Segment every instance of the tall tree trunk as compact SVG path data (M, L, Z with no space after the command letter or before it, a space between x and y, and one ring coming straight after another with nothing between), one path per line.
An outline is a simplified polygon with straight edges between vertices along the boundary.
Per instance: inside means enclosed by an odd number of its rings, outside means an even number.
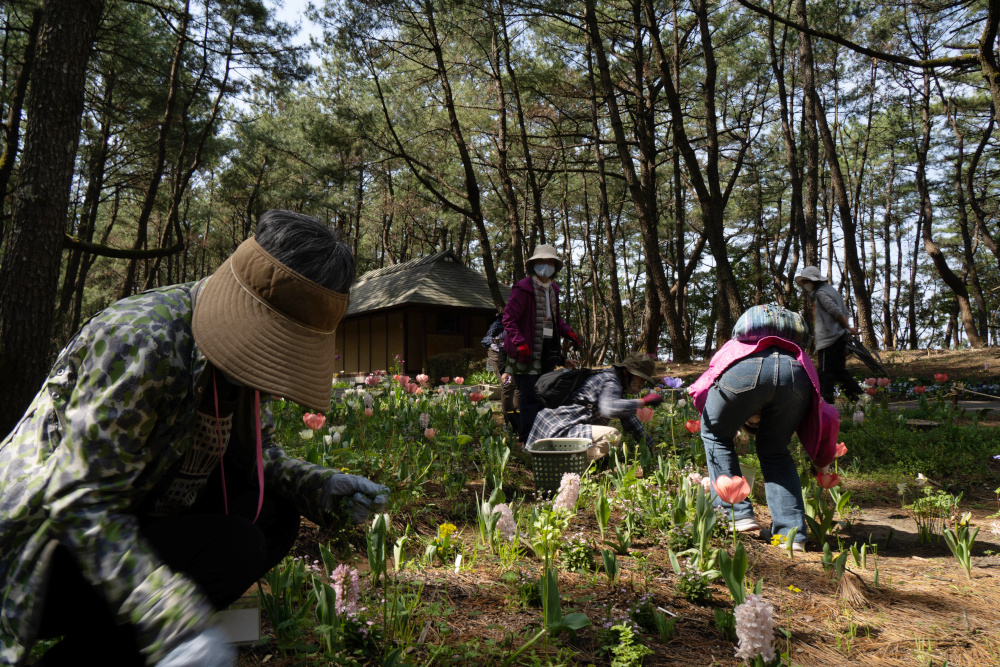
M0 241L5 237L5 217L2 204L6 198L8 185L16 160L20 137L20 128L23 106L33 65L38 34L41 25L42 9L34 9L21 65L16 76L8 108L8 113L4 130L3 152L0 156Z
M806 173L804 215L804 223L801 230L804 261L807 266L818 266L818 226L817 215L819 191L819 138L817 130L817 111L813 104L811 91L815 90L815 78L810 36L805 33L799 33L799 53L803 95L802 114L802 122L805 133L806 161ZM795 0L796 17L800 25L807 25L806 0Z
M66 222L66 217L83 107L87 65L103 9L104 0L47 0L43 8L29 96L25 141L0 276L0 379L0 434L7 434L15 425L43 381L48 371L50 338Z
M891 233L891 222L893 209L896 168L895 150L894 146L890 146L889 167L887 177L885 208L883 219L882 230L884 254L883 289L883 300L882 304L883 316L884 338L883 344L885 348L891 350L897 347L896 325L891 308L890 298L892 285L892 263L890 247ZM901 287L897 284L897 290ZM900 256L899 261L903 261Z
M984 342L977 329L969 300L968 290L964 282L948 265L944 254L933 238L933 207L926 175L926 166L930 144L931 121L930 112L930 75L926 71L923 75L923 87L920 105L923 134L917 152L917 161L915 175L916 186L920 197L923 223L922 228L922 237L924 248L931 259L938 274L948 287L955 295L958 309L971 347L982 347Z

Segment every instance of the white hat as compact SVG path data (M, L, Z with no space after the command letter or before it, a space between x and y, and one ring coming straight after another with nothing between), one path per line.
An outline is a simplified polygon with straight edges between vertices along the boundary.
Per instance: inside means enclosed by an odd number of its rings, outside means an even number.
M557 272L561 270L563 263L558 254L554 246L547 244L541 244L536 247L532 256L525 262L529 272L533 261L537 260L546 259L554 260L556 264L555 268Z
M820 270L814 266L806 266L803 270L795 279L795 283L800 287L802 287L804 281L819 282L828 282L828 277L821 274Z

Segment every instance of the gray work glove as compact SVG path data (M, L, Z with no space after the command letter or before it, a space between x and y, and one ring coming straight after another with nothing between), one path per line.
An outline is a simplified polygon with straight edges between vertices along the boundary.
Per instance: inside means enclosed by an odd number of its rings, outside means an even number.
M389 487L374 483L362 476L347 474L337 474L326 480L323 495L325 507L329 507L336 497L350 497L350 509L352 521L357 524L363 524L367 522L370 514L377 514L383 511L388 500Z
M227 642L227 637L219 628L210 627L190 637L179 644L157 663L158 667L231 667L236 665L237 652Z

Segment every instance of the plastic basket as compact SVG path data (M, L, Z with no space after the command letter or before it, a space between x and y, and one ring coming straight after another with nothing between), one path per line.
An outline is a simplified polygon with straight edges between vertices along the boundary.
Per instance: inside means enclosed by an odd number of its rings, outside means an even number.
M573 473L582 474L587 468L590 462L587 453L592 440L584 438L552 438L536 440L526 448L531 456L534 475L535 490L541 492L554 492L558 490L564 473Z

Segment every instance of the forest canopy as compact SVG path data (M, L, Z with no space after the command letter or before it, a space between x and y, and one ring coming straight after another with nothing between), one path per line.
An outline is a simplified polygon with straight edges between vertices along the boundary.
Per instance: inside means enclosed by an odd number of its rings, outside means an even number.
M273 0L9 0L0 6L0 192L0 376L8 380L4 403L28 404L58 350L89 316L128 294L209 275L252 232L256 216L273 207L308 213L337 227L355 250L359 273L447 249L487 276L499 306L502 286L524 276L524 260L540 242L555 244L563 254L564 315L585 342L590 363L608 363L637 348L679 361L703 356L727 337L736 318L749 305L774 302L807 314L810 307L792 280L806 265L818 265L845 297L866 345L882 349L991 344L995 341L1000 294L997 261L998 162L994 129L1000 105L996 2L976 1L574 0L332 0L309 2L304 18L317 27L310 47L294 46L295 26L278 21Z

